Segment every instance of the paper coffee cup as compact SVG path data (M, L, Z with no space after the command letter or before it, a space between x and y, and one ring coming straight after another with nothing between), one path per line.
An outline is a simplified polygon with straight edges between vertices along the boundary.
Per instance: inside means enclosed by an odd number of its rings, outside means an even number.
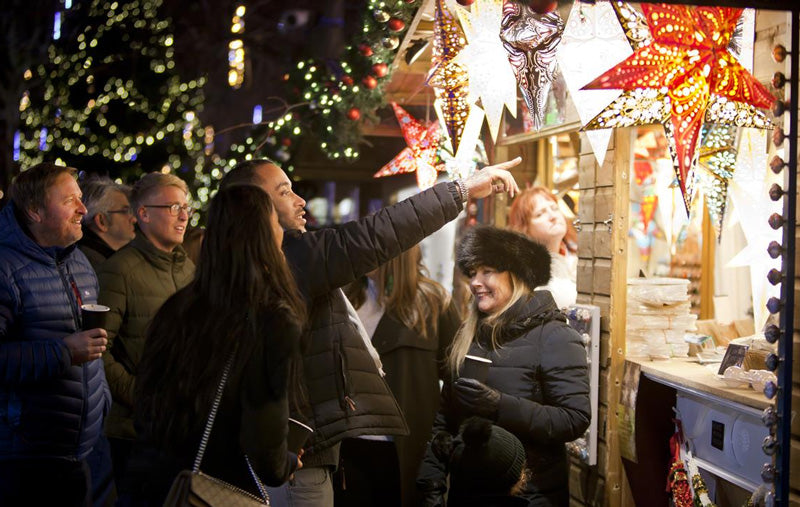
M489 368L492 363L490 359L470 355L466 355L461 370L461 377L474 379L484 383L486 382L488 378Z
M82 324L82 329L85 330L100 328L105 329L107 325L107 320L110 310L107 306L95 304L86 304L81 306Z
M289 429L287 439L287 446L288 450L297 454L305 445L314 430L310 427L295 419L289 417Z

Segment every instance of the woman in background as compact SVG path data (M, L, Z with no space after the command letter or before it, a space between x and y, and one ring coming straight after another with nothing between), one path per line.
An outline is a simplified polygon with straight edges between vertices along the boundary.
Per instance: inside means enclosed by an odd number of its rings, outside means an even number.
M580 335L567 324L548 290L531 290L548 283L550 261L547 249L523 235L506 230L483 226L470 228L457 248L456 261L459 268L469 279L474 298L468 314L454 341L447 358L448 374L442 392L442 405L433 425L433 436L444 430L455 436L462 421L471 416L483 417L513 434L523 443L531 476L521 494L531 506L568 506L568 462L564 444L581 436L589 426L591 415L586 354ZM420 471L418 485L425 494L425 506L442 505L447 482L448 464L440 460L429 446ZM485 382L459 376L467 354L491 360Z
M349 287L347 292L382 362L386 380L406 419L411 434L401 437L371 437L345 440L342 449L342 475L346 487L336 492L336 506L387 505L417 506L420 500L415 484L416 475L426 447L434 417L439 407L439 393L446 352L460 323L457 311L445 289L429 277L422 261L421 251L418 244L369 274L364 280Z
M246 454L262 482L274 487L284 482L302 465L297 455L287 450L288 407L287 390L291 366L299 352L299 339L306 312L280 247L284 234L269 196L256 186L235 186L221 190L212 201L200 262L194 280L164 303L152 322L137 375L135 419L140 440L125 483L122 505L161 505L176 474L183 469L191 469L224 366L232 358L231 368L201 467L202 472L258 495L258 489L245 461Z
M545 187L537 186L524 190L513 202L509 213L508 228L526 235L547 248L551 255L551 278L549 283L541 288L549 289L558 307L562 309L576 302L577 292L576 288L577 254L576 234L559 207L558 199Z

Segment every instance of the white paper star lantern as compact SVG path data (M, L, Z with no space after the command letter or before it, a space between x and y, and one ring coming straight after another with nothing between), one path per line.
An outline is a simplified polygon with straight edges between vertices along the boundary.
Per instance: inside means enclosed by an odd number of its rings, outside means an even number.
M455 60L468 68L470 101L474 105L479 99L486 116L492 138L496 141L504 107L516 118L516 79L499 35L501 27L503 2L499 0L476 0L471 6L471 11L460 7L456 10L467 40L467 44Z
M585 125L621 94L621 90L580 90L583 86L629 56L633 51L612 7L609 2L598 2L592 5L576 1L571 10L556 57L568 89L571 95L582 124ZM613 129L585 130L598 163L602 165Z

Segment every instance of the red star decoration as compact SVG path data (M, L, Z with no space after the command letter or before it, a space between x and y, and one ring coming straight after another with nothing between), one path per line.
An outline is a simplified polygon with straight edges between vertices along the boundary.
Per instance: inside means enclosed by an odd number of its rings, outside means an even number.
M425 189L433 186L437 178L437 171L442 170L443 165L438 163L438 149L441 138L441 131L438 122L434 122L426 128L418 121L412 117L401 107L396 103L392 102L392 106L399 123L408 147L403 150L388 163L374 174L374 178L408 173L416 171L417 175L417 182L420 189Z
M686 197L686 177L698 155L697 143L711 94L763 108L770 108L776 99L735 58L728 50L728 45L742 11L740 8L705 7L643 3L641 6L654 41L636 50L630 57L586 85L583 89L618 89L629 90L645 88L666 89L670 104L670 118L674 131L679 167L679 179L682 192Z

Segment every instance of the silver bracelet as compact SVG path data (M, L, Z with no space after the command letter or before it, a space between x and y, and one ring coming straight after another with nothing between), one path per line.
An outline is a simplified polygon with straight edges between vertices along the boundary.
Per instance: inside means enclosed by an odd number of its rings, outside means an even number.
M455 182L461 195L462 202L466 203L469 198L469 192L465 182L462 178L455 179Z

